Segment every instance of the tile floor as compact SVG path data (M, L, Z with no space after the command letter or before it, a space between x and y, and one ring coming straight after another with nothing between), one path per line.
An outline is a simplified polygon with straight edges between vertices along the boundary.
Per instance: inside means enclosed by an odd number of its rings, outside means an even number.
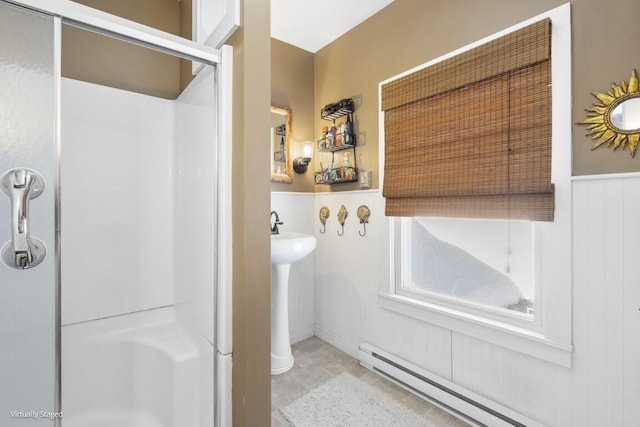
M363 379L387 393L394 399L417 413L433 424L439 426L463 427L468 425L366 368L360 365L358 361L316 337L313 337L291 346L295 360L294 367L286 373L272 377L271 384L272 389L271 422L272 427L290 427L291 425L281 414L279 410L309 391L323 383L344 372Z

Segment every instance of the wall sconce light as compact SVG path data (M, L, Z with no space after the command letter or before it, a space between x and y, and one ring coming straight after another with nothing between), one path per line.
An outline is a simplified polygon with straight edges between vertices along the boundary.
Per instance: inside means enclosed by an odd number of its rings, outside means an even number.
M302 148L302 156L298 157L293 160L293 168L296 173L301 174L306 173L308 165L312 161L313 147L313 143L309 142L305 142L301 144Z

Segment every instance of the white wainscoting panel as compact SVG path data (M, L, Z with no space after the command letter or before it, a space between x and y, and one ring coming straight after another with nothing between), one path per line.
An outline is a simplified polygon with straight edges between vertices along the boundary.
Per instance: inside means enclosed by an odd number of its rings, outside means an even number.
M378 294L388 291L390 284L390 228L388 219L384 216L384 201L378 190L317 193L314 221L316 237L318 241L316 253L315 288L316 335L354 357L358 358L358 346L364 342L373 344L417 365L427 368L441 377L450 378L451 336L450 331L381 309L378 302ZM359 236L365 232L356 214L359 205L367 205L371 213L365 236ZM327 206L331 212L325 235L319 232L320 225L317 213L322 206ZM343 236L338 236L338 231L342 232L336 216L342 204L349 212L345 225Z
M544 425L555 426L570 426L569 396L572 391L571 384L571 369L533 357L462 334L454 333L452 345L452 382L474 392Z
M610 178L606 177L574 181L574 305L575 379L573 390L573 413L577 423L582 420L583 425L637 426L640 419L640 313L640 271L637 266L640 247L640 177L620 177Z
M624 203L625 237L622 249L625 255L625 262L623 267L624 285L624 295L622 299L622 309L624 313L621 318L623 330L622 334L624 342L622 352L622 365L624 370L622 391L624 396L624 422L635 423L640 422L640 372L640 270L639 266L640 244L640 178L626 181L624 187L625 198Z

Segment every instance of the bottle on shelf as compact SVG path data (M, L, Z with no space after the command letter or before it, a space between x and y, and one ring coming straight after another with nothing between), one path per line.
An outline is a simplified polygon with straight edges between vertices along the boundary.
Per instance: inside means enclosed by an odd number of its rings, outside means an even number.
M343 168L341 176L346 179L350 179L354 176L352 176L352 171L350 163L349 154L349 152L345 152L344 155L342 164Z
M343 126L341 125L336 127L335 141L335 145L338 146L342 146L344 142L343 141Z
M335 127L332 127L328 129L326 138L327 142L327 147L330 148L335 146L335 142L334 137L335 134L333 130L334 130Z
M330 126L330 130L333 136L333 146L338 146L337 135L337 128L335 125L335 123L334 123Z
M328 148L327 139L328 126L323 126L322 129L322 134L320 138L319 138L317 142L318 146L318 150L322 150Z
M350 112L347 116L346 122L344 124L343 136L343 140L344 144L349 145L355 145L354 143L355 141L353 133L353 124Z

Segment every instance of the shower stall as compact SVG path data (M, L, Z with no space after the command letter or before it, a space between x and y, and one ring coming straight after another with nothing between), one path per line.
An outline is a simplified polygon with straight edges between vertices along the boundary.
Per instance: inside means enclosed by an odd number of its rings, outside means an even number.
M230 112L230 53L225 47L220 51L74 3L45 0L0 1L0 320L0 426L75 426L197 427L230 425L231 351L228 249L229 242L228 163L219 160L226 157ZM127 61L144 60L147 51L166 57L197 62L204 67L172 97L145 94L145 82L166 77L164 68L155 75L132 76L131 88L76 79L62 74L62 55L65 31L76 31L77 39L104 38L131 48L131 57L109 59L122 69Z

